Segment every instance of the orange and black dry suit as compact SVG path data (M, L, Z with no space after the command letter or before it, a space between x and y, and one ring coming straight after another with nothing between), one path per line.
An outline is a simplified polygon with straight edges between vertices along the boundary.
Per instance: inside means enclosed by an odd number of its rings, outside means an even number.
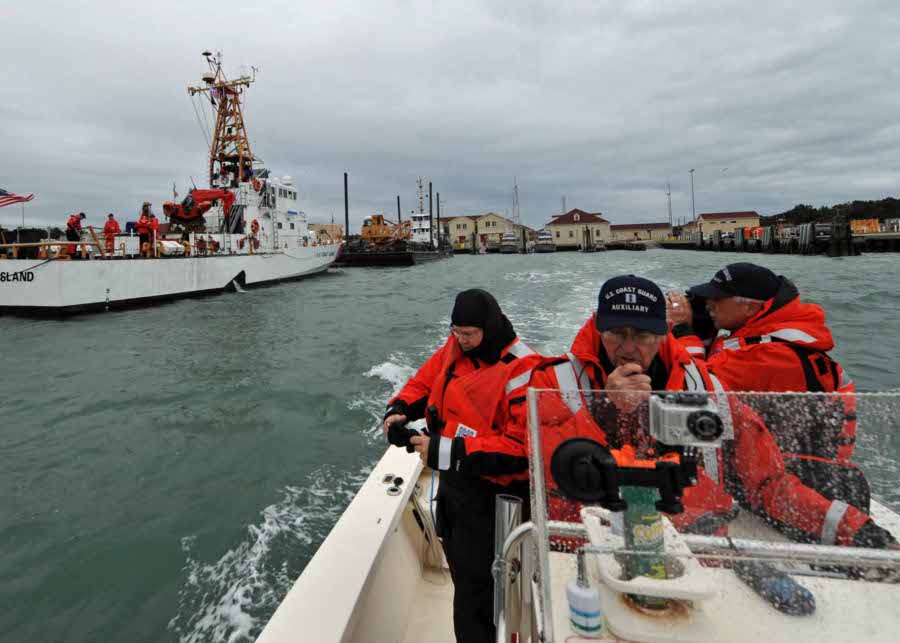
M454 625L459 642L493 640L493 580L491 574L494 550L494 514L496 493L511 493L524 499L523 511L528 512L528 462L525 446L524 427L508 425L509 406L524 406L524 392L531 375L530 369L541 357L511 333L512 341L495 349L492 354L466 355L453 335L424 365L389 404L386 415L401 414L412 420L421 419L430 405L435 406L443 426L431 426L428 465L441 471L437 500L437 527L454 582ZM484 342L491 341L486 330Z
M140 217L136 223L135 228L138 233L144 235L149 234L150 228L150 217L146 213L142 213Z
M106 250L108 254L112 254L114 250L114 243L115 235L119 234L121 231L119 224L114 218L108 218L104 226L103 231L105 239Z
M66 224L66 238L70 241L80 241L81 237L80 233L82 229L80 214L75 214L70 216ZM69 245L66 252L70 255L74 255L76 251L76 245Z
M683 498L686 512L672 517L676 527L683 531L709 533L722 527L733 506L731 491L740 487L751 506L779 526L788 526L791 535L801 539L830 544L879 547L894 541L889 532L879 527L863 512L839 500L830 501L786 471L780 450L765 425L754 411L733 397L726 400L723 385L702 363L694 360L670 333L648 371L654 390L702 390L715 394L723 422L732 422L735 438L722 449L703 449L698 485L685 490ZM621 413L609 399L592 400L576 391L603 389L613 367L606 356L593 317L580 330L566 358L548 358L534 370L531 387L566 390L565 396L541 394L539 408L545 464L559 443L568 438L578 436L592 438L615 450L633 451L638 458L654 458L677 450L658 444L650 437L646 402L633 413ZM574 503L551 500L551 512L556 507L558 514L550 519L573 520ZM553 480L546 469L548 484Z
M775 297L765 302L761 311L728 337L718 337L710 346L706 364L729 391L837 393L839 395L776 399L765 396L745 396L744 401L759 413L777 441L789 471L827 497L841 499L867 511L869 507L869 487L861 471L851 462L856 436L856 414L855 387L850 377L828 353L834 346L832 335L826 326L824 312L818 305L801 302L797 289L789 280L780 277L782 283ZM686 325L679 325L673 332L696 360L705 359L701 341Z

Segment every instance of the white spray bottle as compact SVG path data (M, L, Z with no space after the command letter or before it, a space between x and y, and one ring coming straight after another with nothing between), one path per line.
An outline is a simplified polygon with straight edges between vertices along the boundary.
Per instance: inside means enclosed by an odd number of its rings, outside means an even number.
M567 597L570 615L570 624L574 633L588 637L600 637L603 621L599 591L589 583L586 568L585 554L582 550L577 552L577 579L570 581L567 587Z

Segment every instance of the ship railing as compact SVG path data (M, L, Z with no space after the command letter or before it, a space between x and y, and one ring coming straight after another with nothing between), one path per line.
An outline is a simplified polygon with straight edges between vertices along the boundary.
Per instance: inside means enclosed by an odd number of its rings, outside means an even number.
M88 247L96 247L102 256L105 252L100 243L95 241L79 241L55 240L50 241L22 243L0 244L0 250L4 250L11 249L13 259L18 259L19 250L25 248L42 248L42 254L49 258L59 259L63 256L69 256L67 250L67 246L74 246L79 247L82 258L87 258Z

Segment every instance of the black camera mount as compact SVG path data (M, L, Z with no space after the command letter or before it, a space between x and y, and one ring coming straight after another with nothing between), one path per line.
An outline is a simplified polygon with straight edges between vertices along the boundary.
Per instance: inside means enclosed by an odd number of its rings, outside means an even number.
M593 439L578 437L568 439L561 443L554 452L550 464L551 475L564 495L575 500L598 504L608 510L616 512L626 510L627 504L620 494L620 487L627 486L657 488L661 498L656 503L656 509L669 515L684 512L684 506L681 501L684 489L697 484L697 458L694 451L686 449L679 461L657 460L653 467L619 466L609 449Z

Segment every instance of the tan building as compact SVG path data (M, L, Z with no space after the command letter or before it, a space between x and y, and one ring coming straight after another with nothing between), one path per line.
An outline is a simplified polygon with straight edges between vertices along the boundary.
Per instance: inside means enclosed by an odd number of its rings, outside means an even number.
M310 230L316 233L317 237L321 237L325 240L331 239L335 241L343 238L343 225L339 224L328 224L312 223L308 225Z
M554 216L552 221L544 228L551 233L556 249L565 250L575 250L583 247L586 242L598 245L609 241L611 237L610 223L598 213L589 213L576 208L562 215Z
M485 247L491 251L499 249L502 236L508 232L514 232L516 228L515 224L510 220L494 212L490 212L477 217L477 239L479 246Z
M460 216L441 221L448 236L452 243L454 250L467 251L471 251L471 247L475 225L476 217Z
M707 213L700 214L697 219L698 226L704 237L708 237L718 230L724 233L732 233L738 228L759 227L759 214L754 211L745 211L743 212Z
M661 223L610 224L611 241L618 241L647 240L656 241L665 241L672 235L672 227L667 223Z

